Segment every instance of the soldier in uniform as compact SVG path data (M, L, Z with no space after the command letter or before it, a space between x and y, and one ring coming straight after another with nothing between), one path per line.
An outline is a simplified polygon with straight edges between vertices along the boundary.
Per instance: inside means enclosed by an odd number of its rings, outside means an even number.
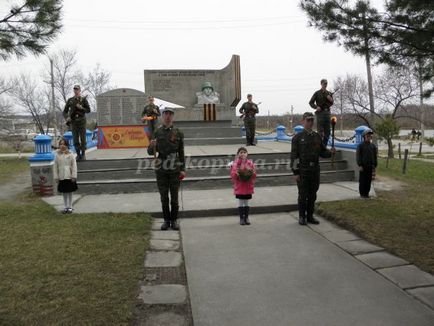
M327 80L325 79L320 80L321 85L321 89L315 92L309 102L309 104L315 111L317 118L317 132L321 135L324 146L325 145L326 147L330 136L330 108L333 104L333 100L332 93L327 90Z
M158 106L154 104L154 97L149 95L148 100L148 102L147 106L146 104L142 113L142 120L144 117L146 122L147 120L150 131L151 136L155 133L156 127L158 120L158 118L161 114Z
M369 198L369 194L371 187L371 183L374 178L375 180L375 173L377 165L377 156L378 150L375 144L372 143L372 139L373 131L368 127L362 134L364 141L358 145L356 152L356 160L359 167L360 174L359 175L359 191L361 198Z
M66 103L63 111L63 115L66 120L66 123L71 129L73 137L73 141L77 156L77 161L81 160L85 160L86 142L86 118L85 114L90 112L90 107L88 102L86 98L81 96L81 89L79 85L75 85L73 88L74 92L74 96L68 99Z
M246 146L255 146L254 139L255 135L256 121L255 115L259 112L258 105L252 101L252 95L248 93L247 98L247 102L243 103L239 111L242 115L244 123L246 134Z
M155 168L157 184L161 199L164 222L161 227L161 230L166 230L170 227L174 230L178 230L179 226L177 222L179 206L178 199L178 192L181 181L185 176L184 134L173 125L174 111L169 108L165 108L162 113L162 125L158 127L148 149L148 154L156 156ZM169 199L169 192L170 194L170 202Z
M319 188L320 178L320 174L319 157L326 158L331 157L332 153L335 153L335 149L328 150L324 144L319 134L312 130L314 122L314 115L310 112L303 113L303 122L304 130L294 136L292 141L290 166L296 178L298 189L298 197L299 225L306 225L307 223L316 224L320 222L313 216L316 194Z

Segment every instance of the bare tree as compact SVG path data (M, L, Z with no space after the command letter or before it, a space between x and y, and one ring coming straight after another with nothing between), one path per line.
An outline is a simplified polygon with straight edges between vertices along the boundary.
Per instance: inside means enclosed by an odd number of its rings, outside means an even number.
M5 95L6 95L8 91L12 88L12 82L8 81L2 77L0 77L0 117L4 117L10 115L11 111L10 112L11 107L11 103L7 99Z
M111 73L103 69L98 62L94 69L88 73L84 81L84 91L89 94L88 98L91 108L96 108L96 97L100 94L105 92L115 87L110 85L111 79Z
M50 115L49 114L49 104L48 99L36 81L29 76L23 74L18 77L13 79L13 88L9 90L9 94L14 98L17 104L31 114L36 126L40 133L44 133L48 132ZM47 125L47 131L44 130L44 125Z
M54 87L55 89L55 106L58 111L62 111L67 100L72 94L72 89L75 84L81 84L83 80L83 75L78 68L77 61L77 50L70 50L64 49L55 53L50 56L53 61ZM49 73L50 69L46 69L43 77L48 85L50 82L51 78Z
M356 115L359 118L369 127L378 133L378 137L387 141L389 157L393 158L393 149L392 138L399 134L398 120L403 118L416 119L414 115L408 113L407 109L404 105L412 102L418 95L418 82L414 75L408 70L388 68L384 73L376 77L377 81L374 88L374 94L377 104L377 110L374 112L370 110L366 81L358 75L347 75L345 79L338 81L342 87L341 92L342 100L345 112ZM374 113L376 117L376 123L373 125L371 117Z

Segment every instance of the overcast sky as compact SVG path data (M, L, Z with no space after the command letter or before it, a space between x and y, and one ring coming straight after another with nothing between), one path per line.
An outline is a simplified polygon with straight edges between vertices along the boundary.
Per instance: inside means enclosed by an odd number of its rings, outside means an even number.
M78 50L78 61L83 70L89 70L98 63L112 74L112 84L121 87L144 90L143 69L220 69L227 65L233 53L241 56L242 96L244 100L247 93L252 93L256 102L262 101L261 114L281 114L289 111L292 104L296 113L308 110L308 102L313 92L318 89L320 78L327 78L331 87L334 78L350 73L359 74L365 77L366 71L364 61L334 44L322 42L321 33L312 28L308 28L306 15L298 8L299 0L223 0L215 1L183 0L150 1L136 0L64 0L64 25L63 32L50 47L50 51L63 48ZM8 76L31 71L37 77L48 61L46 56L35 57L29 56L23 60L0 61L0 74ZM0 0L0 17L5 14L12 0ZM383 1L371 1L378 4Z

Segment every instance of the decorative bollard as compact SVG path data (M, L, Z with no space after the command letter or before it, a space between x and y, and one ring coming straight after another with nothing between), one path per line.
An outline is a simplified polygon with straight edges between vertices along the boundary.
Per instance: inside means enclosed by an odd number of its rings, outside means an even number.
M63 138L68 141L69 147L70 150L74 150L75 152L73 141L73 136L71 131L68 131L64 133Z
M276 128L276 136L277 140L280 140L285 138L286 136L287 138L285 131L286 131L286 127L282 125L278 125Z
M298 125L293 128L295 133L296 134L301 133L299 132L303 131L304 127L302 125Z
M88 144L92 144L92 131L91 131L87 129L86 130L86 143ZM91 146L87 145L87 149L88 148Z
M52 151L52 139L50 136L41 134L37 136L33 139L35 143L35 155L29 157L32 185L33 192L42 196L46 196L53 195L53 191L54 183L53 175L54 155Z
M355 132L355 143L358 144L362 143L363 142L363 138L362 134L364 130L369 129L369 127L363 125L358 127L354 130Z

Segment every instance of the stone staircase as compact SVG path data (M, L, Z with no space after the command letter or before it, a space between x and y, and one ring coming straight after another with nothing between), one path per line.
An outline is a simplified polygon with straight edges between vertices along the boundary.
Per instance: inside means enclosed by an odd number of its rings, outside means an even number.
M153 169L153 157L146 157L141 159L137 158L121 159L102 159L79 162L78 167L79 194L118 193L156 192L157 188L155 180L155 173ZM187 177L183 182L184 190L201 190L231 188L232 184L230 177L229 163L234 159L234 155L203 155L186 157L186 167ZM280 152L278 153L266 153L250 154L249 158L253 160L257 166L258 174L255 187L269 187L296 184L289 166L289 152ZM327 183L339 181L352 181L355 177L354 170L348 168L348 162L343 158L342 153L338 150L333 166L329 159L320 161L322 183ZM191 132L188 129L186 134Z

